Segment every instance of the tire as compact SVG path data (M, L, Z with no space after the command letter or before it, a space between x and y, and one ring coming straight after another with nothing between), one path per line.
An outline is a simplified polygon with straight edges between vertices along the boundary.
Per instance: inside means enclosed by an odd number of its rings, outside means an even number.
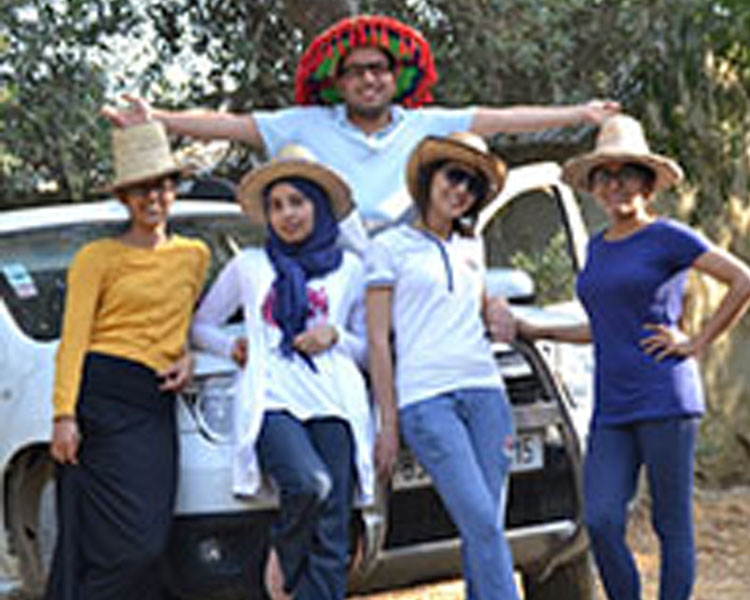
M21 457L16 463L9 479L8 502L8 524L12 545L18 558L19 570L24 591L33 598L38 598L43 595L53 555L57 533L57 524L55 506L54 463L44 450L33 450Z
M542 580L523 574L522 578L525 600L594 600L594 574L591 561L588 553L583 553L568 563L558 566L548 578Z

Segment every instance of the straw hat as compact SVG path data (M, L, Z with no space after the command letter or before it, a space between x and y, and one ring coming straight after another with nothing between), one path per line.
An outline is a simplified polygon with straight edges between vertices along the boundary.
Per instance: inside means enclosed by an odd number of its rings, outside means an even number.
M305 147L297 144L291 144L283 147L275 158L266 164L251 171L244 176L239 184L236 196L246 214L255 222L263 224L266 220L264 205L264 193L268 186L279 179L297 177L309 180L320 186L329 198L334 215L339 220L347 216L354 207L350 188L343 178L331 169L318 162L312 152Z
M589 191L589 175L593 169L609 162L626 162L640 164L653 170L656 176L654 191L659 191L674 185L683 179L683 172L678 163L666 157L650 151L643 129L639 121L627 115L621 114L609 118L603 123L597 137L594 151L567 161L563 168L563 181L577 189Z
M115 128L112 133L112 148L114 161L115 179L107 189L111 192L145 181L177 173L186 173L189 169L178 162L172 154L164 125L157 121L148 121L143 123L125 128Z
M298 64L295 77L295 101L299 104L335 104L342 101L336 83L339 65L354 48L366 46L379 48L393 57L397 65L396 78L396 91L393 101L408 107L415 107L432 101L431 89L438 79L433 57L429 44L417 30L391 17L380 15L359 15L338 21L316 37L304 52Z
M488 190L485 198L477 199L476 208L480 208L499 193L504 184L507 170L504 162L490 152L484 139L469 131L453 133L446 137L430 136L424 138L411 153L407 166L407 186L412 197L417 198L419 191L420 170L431 163L446 161L457 162L473 168L484 175L488 183Z

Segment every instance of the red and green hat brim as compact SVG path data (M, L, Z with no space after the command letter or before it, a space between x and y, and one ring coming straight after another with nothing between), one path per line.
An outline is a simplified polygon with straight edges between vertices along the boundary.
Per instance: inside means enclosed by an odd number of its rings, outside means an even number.
M365 46L381 48L392 56L396 63L396 93L393 101L408 107L415 107L432 101L431 88L438 81L432 53L428 43L418 31L390 17L371 15L362 15L341 20L316 37L303 54L298 65L295 80L295 102L302 105L330 105L343 102L335 82L340 61L354 48Z

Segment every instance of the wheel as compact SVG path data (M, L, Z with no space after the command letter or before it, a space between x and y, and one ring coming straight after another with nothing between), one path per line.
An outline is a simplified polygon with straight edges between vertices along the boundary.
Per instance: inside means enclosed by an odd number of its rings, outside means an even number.
M583 553L568 563L558 566L548 578L540 580L528 575L523 574L522 578L525 600L592 600L594 596L594 575L590 558L588 553Z
M12 544L17 556L23 589L34 598L40 597L44 591L52 560L57 534L57 524L55 506L54 463L44 450L30 451L17 462L10 476L8 493L9 521L8 525Z

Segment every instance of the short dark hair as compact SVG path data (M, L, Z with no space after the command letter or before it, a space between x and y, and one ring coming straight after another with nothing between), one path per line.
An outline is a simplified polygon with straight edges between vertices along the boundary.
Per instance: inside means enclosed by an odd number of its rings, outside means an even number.
M416 195L413 199L418 213L422 219L424 219L430 202L430 188L434 175L447 164L452 161L444 160L439 160L423 165L419 168ZM453 221L453 230L466 238L474 235L476 225L483 199L484 198L475 198L474 202L462 217Z
M650 167L641 163L627 162L624 166L628 166L639 172L640 176L645 184L652 190L656 181L656 172Z

